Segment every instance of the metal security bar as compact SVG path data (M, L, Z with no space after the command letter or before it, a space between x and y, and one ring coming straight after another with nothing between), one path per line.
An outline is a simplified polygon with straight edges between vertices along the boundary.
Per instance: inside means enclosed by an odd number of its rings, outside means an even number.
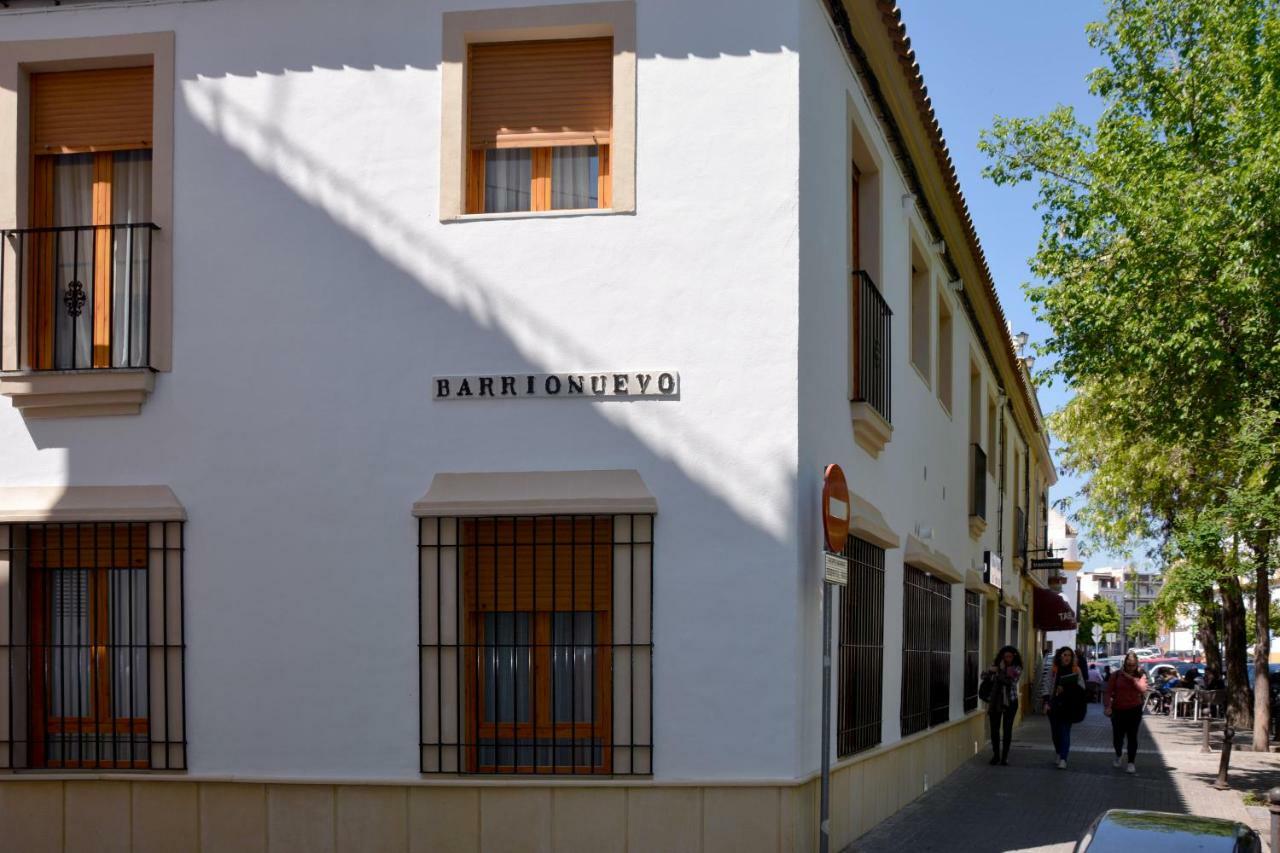
M149 367L152 306L152 240L159 227L150 222L121 224L33 228L0 231L0 371L37 371Z
M971 447L971 475L970 504L969 515L985 520L987 516L987 457L980 445L973 443Z
M8 622L0 636L0 663L7 674L8 700L0 712L0 766L8 769L177 770L186 769L185 686L183 607L183 530L180 522L115 522L0 525L0 577L7 572L10 583L1 593Z
M837 753L840 758L877 746L882 740L882 722L885 550L851 535L847 540L844 556L849 557L849 584L840 590L839 607L840 621L838 671Z
M901 719L901 734L905 736L947 721L949 717L951 590L950 585L908 564L904 569L904 632Z
M652 576L653 516L645 514L420 518L419 527L420 641L420 770L424 773L487 774L651 775L652 771Z
M964 685L963 708L966 712L976 710L978 703L978 690L980 667L980 628L982 597L978 592L965 591L965 618L964 633L965 639L964 656Z
M891 423L891 323L892 313L873 280L865 271L859 270L852 273L852 327L854 331L854 360L852 402L868 402L886 421Z

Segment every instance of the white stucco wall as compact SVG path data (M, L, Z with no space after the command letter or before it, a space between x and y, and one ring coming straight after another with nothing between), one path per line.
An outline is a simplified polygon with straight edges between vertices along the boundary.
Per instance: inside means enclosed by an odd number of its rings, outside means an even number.
M655 564L655 775L659 778L788 778L797 771L798 699L803 681L800 620L813 618L812 576L797 578L797 556L812 554L807 525L796 529L796 490L810 500L817 461L838 449L857 483L878 468L853 456L847 435L809 436L797 483L798 74L799 17L793 3L638 0L637 213L441 224L438 218L440 14L445 10L525 3L381 0L347 2L213 0L201 3L6 16L0 38L21 39L172 30L176 32L174 364L138 417L29 422L0 400L0 485L157 483L171 486L189 512L186 543L187 701L191 772L406 779L417 776L416 538L410 507L439 471L636 468L659 502ZM431 374L675 367L683 379L679 401L605 404L561 401L432 404ZM805 286L806 355L841 314L814 296L832 270L813 250ZM949 423L930 417L915 437L905 425L887 457L893 461L948 433ZM916 489L895 486L884 509L905 528ZM813 91L807 111L833 95L836 126L844 103L838 79ZM821 126L805 143L810 154L844 142ZM948 543L960 543L963 521L927 520ZM903 394L903 425L929 401ZM817 377L807 384L807 411L819 408ZM961 463L939 457L937 471L955 473ZM891 650L885 696L896 696ZM810 40L816 25L811 8L802 18Z
M820 493L823 466L836 461L843 467L851 490L875 505L902 540L920 528L932 528L931 547L946 554L961 573L971 568L981 573L983 551L996 549L998 523L996 479L987 474L987 529L978 539L971 538L968 525L969 369L971 352L982 375L980 444L987 445L986 395L995 393L993 377L958 299L946 291L953 317L952 406L949 413L938 400L936 379L927 385L910 361L911 240L913 236L931 264L936 290L944 290L945 274L917 211L902 203L908 189L819 0L802 0L800 81L800 433L799 469L803 620L807 638L802 665L804 698L820 695L821 654ZM850 301L849 198L852 131L859 134L875 174L862 164L863 180L879 203L878 228L863 227L862 259L892 311L892 439L876 459L855 443L850 418L849 333ZM903 547L886 551L882 743L899 740L902 653ZM952 586L951 720L963 717L963 653L964 585ZM816 769L820 753L819 704L814 704L805 719L804 768ZM1012 595L1019 586L1012 567L1012 496L1005 498L1006 585ZM877 214L869 209L864 188L862 217L875 220ZM982 623L983 648L995 627ZM931 361L936 365L936 312Z

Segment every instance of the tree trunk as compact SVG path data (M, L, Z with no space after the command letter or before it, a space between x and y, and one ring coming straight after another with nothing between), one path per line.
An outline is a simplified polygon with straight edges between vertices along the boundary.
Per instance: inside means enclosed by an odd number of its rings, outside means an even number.
M1221 647L1217 627L1217 621L1219 614L1219 607L1211 598L1200 606L1197 629L1197 635L1204 652L1204 667L1206 671L1211 668L1221 675L1224 671Z
M1269 589L1270 555L1270 536L1265 536L1256 546L1256 587L1254 599L1256 626L1254 657L1255 677L1253 699L1254 704L1252 745L1255 752L1267 752L1269 748L1269 737L1271 720L1269 664L1270 650L1270 593Z
M1246 611L1239 577L1229 571L1223 573L1219 586L1223 610L1225 638L1225 665L1224 674L1228 695L1228 711L1236 728L1244 728L1251 725L1247 660Z

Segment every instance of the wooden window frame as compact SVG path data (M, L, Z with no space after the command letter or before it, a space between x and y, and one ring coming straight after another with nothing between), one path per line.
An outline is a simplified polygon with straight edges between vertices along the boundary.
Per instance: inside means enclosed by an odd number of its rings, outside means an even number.
M611 2L572 3L444 13L442 37L442 65L440 221L446 222L517 216L630 214L636 210L636 20L634 0L615 0ZM484 184L470 179L475 155L468 139L467 57L470 45L483 43L593 38L610 37L613 41L612 80L612 124L607 153L601 155L600 173L607 176L607 185L600 191L597 208L522 211L509 213L473 213L483 209L483 199L476 200Z
M548 540L534 519L530 539L518 535L517 528L525 519L460 519L462 614L464 621L464 648L471 651L465 669L465 771L486 774L539 774L608 775L612 773L612 595L613 519L609 516L554 516L551 535ZM481 624L485 614L530 613L532 620L532 642L529 670L532 722L490 722L482 719L486 649ZM555 722L552 711L553 645L552 622L554 614L595 613L593 708L596 718L588 721ZM480 752L483 740L531 739L535 764L482 764ZM577 739L589 738L593 755L600 740L601 765L538 764L539 739L551 739L550 751L566 747L577 753ZM550 548L552 567L550 602L538 600L537 551ZM574 561L583 545L590 549L589 588L583 590ZM518 577L520 556L525 556L534 567L524 582ZM492 572L493 600L481 590L481 579ZM487 523L493 524L493 541L485 541L477 526ZM488 547L494 548L492 566L480 566L480 558ZM590 525L588 541L580 541L577 526L584 521ZM561 522L570 519L570 540L566 544L560 534ZM565 547L569 548L570 567L557 567ZM504 567L499 548L510 550L510 564ZM506 584L510 582L510 601L503 607ZM568 580L567 608L560 606ZM531 589L527 598L521 588L526 581Z
M149 760L116 761L50 760L45 751L47 735L76 734L93 736L126 734L150 738L150 726L148 717L115 717L111 714L110 621L110 572L118 570L146 570L148 566L146 523L126 524L127 539L123 549L114 541L119 525L104 530L111 540L106 546L96 540L104 528L77 529L77 543L68 547L64 540L58 545L48 545L48 529L37 527L29 531L30 606L29 623L32 637L31 738L32 764L36 767L54 769L149 769ZM88 572L88 597L91 601L89 624L91 635L90 667L91 687L89 691L92 712L89 716L53 717L46 710L46 658L52 643L47 637L46 613L52 612L52 590L46 582L59 571ZM55 552L61 565L42 565ZM82 541L84 532L95 534L87 549ZM74 565L66 565L68 554L75 554ZM86 562L83 556L86 550L91 554ZM131 739L130 752L135 748Z

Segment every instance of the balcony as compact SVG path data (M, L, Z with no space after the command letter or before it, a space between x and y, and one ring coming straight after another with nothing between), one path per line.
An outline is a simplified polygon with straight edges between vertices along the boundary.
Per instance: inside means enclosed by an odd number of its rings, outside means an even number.
M987 460L985 451L975 442L970 448L969 528L972 538L979 538L987 527Z
M891 311L873 280L865 271L855 271L852 276L851 289L852 370L851 413L855 440L875 458L890 439L892 434L891 399Z
M154 384L151 345L153 236L159 227L151 222L0 230L0 394L10 397L27 418L137 413Z
M1020 506L1014 509L1014 554L1015 558L1023 561L1025 570L1026 555L1028 547L1028 537L1026 513Z

